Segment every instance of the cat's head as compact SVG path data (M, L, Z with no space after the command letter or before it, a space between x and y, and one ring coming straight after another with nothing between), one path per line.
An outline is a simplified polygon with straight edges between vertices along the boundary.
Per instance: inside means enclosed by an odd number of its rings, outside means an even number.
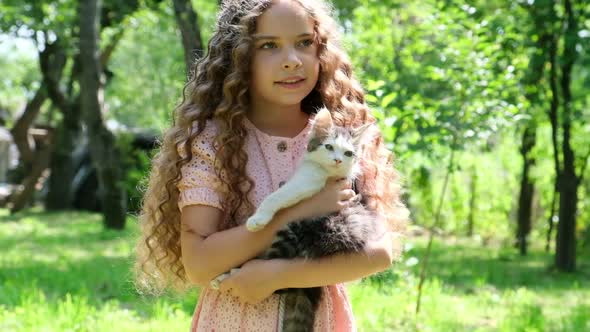
M317 112L309 135L308 152L306 158L320 165L329 173L334 176L355 177L358 172L358 167L357 162L360 151L361 143L367 139L369 130L367 130L372 124L367 124L357 128L346 128L334 125L330 113L327 108L322 108Z

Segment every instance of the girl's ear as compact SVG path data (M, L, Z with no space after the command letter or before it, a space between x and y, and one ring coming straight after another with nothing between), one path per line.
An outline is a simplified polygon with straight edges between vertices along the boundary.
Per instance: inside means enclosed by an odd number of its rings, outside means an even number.
M324 107L317 112L313 122L312 130L311 131L313 136L317 138L324 138L328 136L333 127L333 123L331 115L328 109Z

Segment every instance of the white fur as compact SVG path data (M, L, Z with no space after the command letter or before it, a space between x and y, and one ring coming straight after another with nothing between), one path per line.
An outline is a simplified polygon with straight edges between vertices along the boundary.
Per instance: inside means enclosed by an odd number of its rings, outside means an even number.
M355 151L354 146L345 139L339 137L335 139L328 139L322 143L332 145L334 151L330 151L321 145L317 150L307 153L304 158L301 165L295 172L291 179L276 191L267 196L257 209L254 215L247 220L246 225L248 230L254 232L263 229L272 219L279 210L292 206L303 200L312 196L321 190L325 185L327 180L332 177L354 179L358 173L359 169L355 161L355 157L348 157L343 154L347 151ZM334 160L341 160L340 165Z
M257 209L255 214L249 218L246 224L247 229L254 232L262 229L268 224L279 210L292 206L303 200L312 196L323 188L327 179L326 172L320 167L316 163L304 161L294 174L292 178L276 191L266 197Z

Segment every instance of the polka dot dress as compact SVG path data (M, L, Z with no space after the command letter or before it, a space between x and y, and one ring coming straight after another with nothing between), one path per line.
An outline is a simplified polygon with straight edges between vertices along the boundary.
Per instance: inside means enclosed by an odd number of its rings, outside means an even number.
M310 125L310 123L294 138L271 136L259 130L245 118L244 124L248 132L245 145L249 158L246 171L256 184L250 195L251 202L257 207L267 195L276 190L291 177L305 153ZM191 331L234 331L255 332L277 331L280 319L279 314L280 295L275 294L255 305L243 303L228 293L216 291L208 288L202 290L192 320ZM184 206L199 204L221 208L222 192L220 184L213 170L214 157L213 140L218 130L214 121L208 121L204 131L193 143L191 147L193 156L190 162L181 169L182 178L178 185L180 192L178 205L181 210ZM356 331L350 305L343 285L324 286L324 295L317 312L314 330L319 332L338 331ZM179 154L184 156L184 151L179 147Z

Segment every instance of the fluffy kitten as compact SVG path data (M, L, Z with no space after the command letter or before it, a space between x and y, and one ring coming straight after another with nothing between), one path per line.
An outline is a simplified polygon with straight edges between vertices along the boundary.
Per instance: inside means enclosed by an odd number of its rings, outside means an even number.
M333 177L354 180L361 170L356 160L356 153L362 137L369 125L354 130L334 126L329 111L324 108L317 112L311 131L308 150L302 162L289 181L277 190L266 197L251 217L246 222L247 229L254 232L263 229L272 219L279 210L292 206L301 201L312 196L323 189L329 177Z
M360 150L360 144L366 134L368 125L357 129L350 129L334 126L329 111L323 108L317 113L311 130L308 150L301 165L295 172L291 179L276 191L265 198L255 213L247 222L248 230L255 231L262 229L280 209L291 206L306 198L310 197L321 190L325 185L328 178L335 177L345 178L354 181L360 170L357 157ZM339 212L313 218L292 222L279 232L270 248L261 255L261 259L288 258L300 257L310 259L341 253L361 252L370 236L376 234L377 220L375 213L367 209L359 198ZM284 295L284 312L281 331L287 332L302 331L312 331L316 312L322 296L322 287L297 289L284 289L276 292ZM213 289L230 274L226 273L212 281Z

